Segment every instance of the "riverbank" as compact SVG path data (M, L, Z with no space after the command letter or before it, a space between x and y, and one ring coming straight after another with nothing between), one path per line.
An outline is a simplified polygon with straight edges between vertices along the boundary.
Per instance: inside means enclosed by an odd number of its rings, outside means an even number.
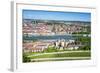
M90 37L92 35L90 34L47 34L43 35L39 34L31 34L26 36L24 37L26 37L39 36L86 36Z

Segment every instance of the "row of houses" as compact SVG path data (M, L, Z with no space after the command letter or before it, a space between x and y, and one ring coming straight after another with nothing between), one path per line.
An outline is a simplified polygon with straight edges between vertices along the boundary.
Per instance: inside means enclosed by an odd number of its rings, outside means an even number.
M53 44L53 42L49 42L45 41L46 42L42 41L38 41L34 42L29 42L23 43L23 48L24 52L41 52L48 48L48 46Z
M86 30L86 28L83 29L83 25L75 24L77 25L72 25L58 24L60 25L56 24L52 24L50 25L47 23L41 23L35 24L29 23L31 24L23 23L23 34L26 35L49 35L62 34L71 34L75 32L87 31Z
M25 35L25 34L28 34L28 35L49 35L49 34L55 34L52 32L51 29L49 29L47 25L45 25L45 23L38 23L38 25L37 24L32 25L32 24L25 24L23 25L23 33ZM30 25L31 25L31 26Z
M24 52L41 52L47 49L49 48L47 47L55 47L55 49L62 50L74 50L75 49L76 50L80 47L78 46L83 46L79 43L75 43L75 42L76 41L72 40L67 41L63 40L52 41L48 40L50 41L43 40L43 41L29 42L23 43L23 48Z

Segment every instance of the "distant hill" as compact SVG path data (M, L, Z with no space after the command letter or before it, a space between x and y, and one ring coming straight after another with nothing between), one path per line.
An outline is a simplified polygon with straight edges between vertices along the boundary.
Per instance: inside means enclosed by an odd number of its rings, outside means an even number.
M59 23L72 24L91 24L91 22L85 21L71 21L59 20L47 20L35 19L23 19L23 22L26 23L36 23L34 22L38 23L41 22L54 23Z

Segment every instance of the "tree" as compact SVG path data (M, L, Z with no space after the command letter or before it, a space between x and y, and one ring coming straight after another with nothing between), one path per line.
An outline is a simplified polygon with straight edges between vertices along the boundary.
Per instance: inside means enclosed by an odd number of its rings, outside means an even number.
M23 54L23 62L30 62L31 61L29 57L28 58L26 54Z

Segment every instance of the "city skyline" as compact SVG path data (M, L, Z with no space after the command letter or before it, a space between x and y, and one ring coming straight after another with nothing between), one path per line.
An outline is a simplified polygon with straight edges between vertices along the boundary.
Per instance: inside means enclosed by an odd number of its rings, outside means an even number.
M23 10L22 17L24 19L35 19L48 20L58 20L71 21L84 21L91 22L91 13L75 12L64 12L54 11L50 11L36 10Z

